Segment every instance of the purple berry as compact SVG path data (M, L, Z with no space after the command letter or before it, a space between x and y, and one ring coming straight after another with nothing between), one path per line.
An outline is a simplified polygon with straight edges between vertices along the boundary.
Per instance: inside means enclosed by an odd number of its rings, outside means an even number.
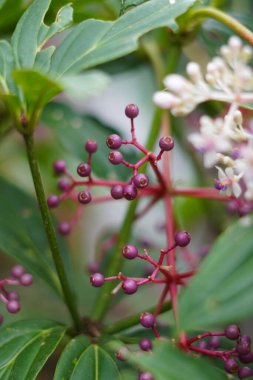
M47 199L47 203L49 208L55 208L59 205L60 201L58 196L56 195L50 195Z
M253 376L253 372L251 368L247 367L241 367L243 368L239 368L238 372L238 376L241 380L242 379Z
M9 293L8 294L8 299L9 301L14 300L18 301L19 300L19 296L17 292L13 291Z
M0 315L0 325L3 323L4 319L3 315L1 313Z
M117 151L112 151L111 153L110 151L108 158L110 162L114 165L118 165L122 162L123 158L123 156L121 152Z
M127 357L128 356L130 352L128 348L124 346L120 348L115 354L116 358L121 361L126 361Z
M24 274L25 270L21 265L17 265L13 267L11 271L11 273L12 277L16 278L20 278L20 276Z
M81 177L85 177L89 176L91 172L91 168L90 164L86 163L80 163L77 168L77 174Z
M144 351L150 351L152 348L152 344L151 340L147 338L142 338L144 339L141 339L139 343L139 347Z
M209 339L208 344L211 349L218 349L216 348L220 347L220 338L217 336L213 336Z
M123 190L124 198L130 201L135 199L136 198L138 193L137 194L137 190L135 186L130 184L123 186Z
M235 373L237 372L239 367L237 361L235 359L231 358L227 360L226 360L224 364L224 367L226 371L227 372L231 374Z
M22 275L19 280L21 285L26 286L30 286L32 284L33 280L33 276L31 274L27 273L26 273Z
M138 253L138 249L133 245L128 244L130 245L125 245L122 249L122 255L127 259L131 260L137 257Z
M152 377L151 373L147 372L141 372L139 375L139 376L138 380L154 380L153 375Z
M8 312L12 313L16 314L15 313L19 312L20 308L20 306L19 302L15 300L13 300L9 301L6 305L6 309L7 307Z
M98 147L98 145L96 141L91 139L88 139L84 146L86 151L91 154L96 152Z
M139 109L137 105L133 104L130 104L126 106L125 110L125 114L128 118L133 119L137 117L139 113Z
M244 355L248 354L251 350L251 338L249 336L243 335L240 339L237 345L236 350L237 351L239 355Z
M90 276L90 282L92 286L96 287L100 287L104 284L105 280L104 276L100 273L95 273Z
M248 354L243 355L239 355L239 358L241 362L245 364L253 362L253 352L249 352Z
M87 189L86 191L82 191L78 193L78 199L79 203L83 204L87 204L91 202L92 198L90 193Z
M114 185L111 189L111 194L112 198L117 199L122 199L124 195L123 192L123 186L119 185Z
M59 175L64 173L66 169L67 165L66 167L66 162L63 160L58 160L53 163L53 167L55 174Z
M228 212L230 213L234 213L238 211L239 207L239 205L238 200L231 200L227 202L226 207Z
M94 274L98 272L100 268L100 265L96 262L93 262L89 263L87 268L89 273L92 274Z
M240 330L238 325L234 324L230 325L228 325L225 330L225 334L226 338L233 340L237 340L239 338L240 334Z
M58 227L58 231L60 235L65 236L69 234L71 230L71 227L69 223L67 222L63 222L61 223L60 223Z
M186 231L181 231L176 233L174 239L175 237L175 242L177 246L183 247L187 246L190 242L191 241L191 237L189 233Z
M127 294L133 294L137 291L138 287L138 286L137 282L131 279L128 279L124 280L122 284L122 288L126 295Z
M106 143L108 147L109 148L113 150L116 149L120 148L122 144L122 140L120 136L116 134L113 134L111 135L107 138Z
M64 192L68 190L69 190L69 189L71 185L70 181L66 178L62 178L58 181L57 185L59 190Z
M150 328L154 326L155 322L155 316L152 314L148 312L145 312L141 314L140 318L140 322L142 326L146 328Z
M166 136L162 137L159 141L159 145L161 149L161 150L165 151L169 151L173 149L174 145L174 141L172 137L170 136Z
M197 348L203 349L207 349L208 348L208 344L207 341L203 341L199 342L197 346L199 347Z
M149 177L148 179L147 175L141 173L136 175L135 175L133 179L133 182L136 187L140 189L143 189L147 187L149 183Z

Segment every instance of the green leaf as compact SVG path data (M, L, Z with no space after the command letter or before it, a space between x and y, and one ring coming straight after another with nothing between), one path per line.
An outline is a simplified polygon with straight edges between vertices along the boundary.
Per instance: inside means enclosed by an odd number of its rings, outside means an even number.
M109 379L120 380L121 377L116 364L108 353L97 345L87 345L87 338L80 336L70 342L63 352L57 365L54 380L79 380L83 378L85 373L85 380L102 380Z
M80 71L125 55L130 53L137 49L139 37L155 28L167 26L172 27L175 23L175 18L185 12L196 0L182 0L176 4L171 5L168 0L152 0L131 10L115 21L88 20L81 23L72 29L61 45L55 52L52 57L51 71L60 76L67 73L79 72Z
M11 73L15 66L14 59L13 51L11 45L6 41L1 39L0 44L0 89L2 86L2 90L6 93L10 92L14 92L15 94L16 90L13 81L11 77Z
M130 360L141 367L144 371L149 371L154 375L156 380L223 380L227 379L227 376L215 368L207 361L203 358L198 358L188 355L166 342L155 342L153 353L149 353L141 355L131 355Z
M39 33L40 33L42 23L44 19L46 13L51 2L51 0L34 0L30 6L25 12L20 19L13 34L12 39L12 44L14 51L15 60L18 68L30 68L34 66L35 59L37 52Z
M26 268L26 270L40 277L59 294L61 294L58 278L55 272L45 235L40 231L43 231L43 227L36 203L30 196L13 185L9 183L0 177L1 199L0 228L0 250L9 255L15 259ZM69 262L67 259L67 248L64 241L61 240L61 251L66 265L69 269ZM13 222L15 219L15 225Z
M63 326L54 322L41 320L27 320L13 323L13 324L0 328L0 378L6 380L33 380L35 379L50 355L52 354L63 337L66 327Z
M2 8L3 4L4 6L5 1L6 0L0 0L0 8Z
M239 106L247 109L253 110L253 103L240 103Z
M242 219L230 227L217 239L208 255L204 260L192 282L184 290L180 299L179 305L180 325L183 330L199 330L212 328L218 324L223 324L237 321L252 315L253 311L253 293L249 291L253 285L253 259L252 218L250 218L249 224L245 226Z

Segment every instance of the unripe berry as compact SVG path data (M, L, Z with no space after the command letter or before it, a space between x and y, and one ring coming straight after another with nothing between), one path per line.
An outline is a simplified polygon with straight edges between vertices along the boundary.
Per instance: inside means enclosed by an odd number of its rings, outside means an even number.
M70 187L71 186L70 181L66 178L62 178L58 181L57 185L59 190L63 191L63 192L67 191Z
M241 336L240 340L237 345L236 350L237 351L239 355L244 355L248 354L251 350L251 340L249 336L244 335L242 336Z
M228 325L225 330L225 336L229 339L233 340L237 340L239 338L240 334L240 330L238 325L234 324L230 325Z
M138 285L137 282L131 279L128 279L124 280L122 284L122 288L125 293L126 294L131 295L129 294L134 294L137 290L138 289Z
M130 201L136 198L138 193L137 194L137 190L135 186L130 184L129 184L125 186L124 185L123 190L124 198Z
M133 179L133 182L136 187L140 189L143 189L147 187L149 183L149 177L148 179L147 175L141 173L136 175L135 175Z
M64 173L66 169L66 162L63 160L58 160L53 163L53 167L55 174L59 175Z
M130 104L126 106L125 110L125 114L128 118L133 119L137 117L139 113L139 109L137 105L133 104Z
M98 147L98 145L96 141L91 139L88 139L84 146L86 151L91 154L96 152Z
M110 162L114 165L118 165L122 162L123 158L123 156L121 152L117 151L112 151L114 152L110 152L108 158Z
M139 343L139 347L144 351L150 351L152 348L152 344L151 340L147 338L142 338L144 339L141 339Z
M71 227L69 223L67 222L63 222L61 223L60 223L58 227L58 231L60 235L65 236L69 234L71 230Z
M139 376L138 380L154 380L153 375L152 377L151 373L147 372L141 372L139 375Z
M11 301L9 300L14 300L18 301L19 300L19 296L17 292L13 291L9 293L8 294L8 300Z
M109 148L113 150L116 149L120 148L122 144L122 140L120 136L116 134L113 134L111 135L107 138L106 143L108 147Z
M122 199L124 195L123 192L123 186L119 185L114 185L111 189L111 194L112 198L117 199Z
M78 193L78 199L79 203L83 204L87 204L91 202L92 198L92 197L89 191L87 189L86 191L82 191Z
M253 372L251 368L247 367L241 367L243 368L239 368L238 373L239 380L240 379L242 379L250 377L253 375Z
M91 172L91 168L90 164L86 163L80 163L77 168L77 174L81 177L85 177L89 176Z
M50 195L47 199L47 203L49 208L55 208L59 205L60 201L58 196L56 195L52 195L54 194Z
M191 237L189 233L186 231L181 231L176 233L174 239L175 237L175 242L177 246L183 247L187 246L190 242L191 241Z
M18 301L16 300L13 300L9 301L6 305L6 309L7 307L8 312L12 313L16 314L15 313L19 312L20 308L20 305Z
M90 276L90 282L92 286L96 287L100 287L104 284L105 280L104 276L100 273L95 273Z
M243 355L239 355L239 359L241 362L245 364L253 362L253 352L249 352L248 354Z
M20 278L19 280L21 285L25 286L29 286L31 285L33 281L33 277L32 275L28 273L24 273Z
M140 322L142 326L146 328L150 328L154 326L155 322L155 316L152 314L148 312L145 312L141 314L140 318Z
M220 347L220 338L217 336L213 336L209 339L208 344L211 349L218 349L216 348Z
M164 151L169 151L173 149L174 145L174 141L172 137L170 136L164 136L166 137L162 137L159 141L159 144L160 148Z
M226 360L224 364L224 367L226 371L227 372L231 374L235 373L237 372L239 367L237 361L235 359L229 358L231 359Z
M207 341L202 341L198 343L197 346L198 348L203 349L207 349L208 348L208 344Z
M121 361L126 361L127 357L130 353L129 349L126 347L124 346L120 348L115 354L116 358Z
M137 257L138 253L138 249L133 245L128 244L130 245L125 245L122 249L122 255L127 259L131 260Z
M24 274L25 270L21 265L16 265L12 268L11 272L11 276L15 278L20 278L20 276Z

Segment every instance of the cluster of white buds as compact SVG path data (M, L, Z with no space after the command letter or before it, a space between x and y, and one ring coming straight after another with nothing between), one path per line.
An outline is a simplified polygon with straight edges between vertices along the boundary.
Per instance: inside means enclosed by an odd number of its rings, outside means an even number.
M185 115L192 111L199 104L208 100L217 100L231 103L236 102L245 102L252 101L253 97L253 72L248 63L252 55L252 49L248 46L243 46L242 41L236 36L232 36L229 40L227 45L221 46L219 57L215 57L208 63L205 77L202 73L199 64L192 62L188 63L186 70L189 79L187 79L180 75L176 74L169 75L164 78L164 84L166 88L164 91L159 91L155 93L153 99L156 105L164 109L170 109L173 115L178 116Z

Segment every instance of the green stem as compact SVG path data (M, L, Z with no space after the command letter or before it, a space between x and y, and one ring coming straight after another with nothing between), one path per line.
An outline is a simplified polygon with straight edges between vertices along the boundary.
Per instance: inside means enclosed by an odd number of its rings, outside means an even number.
M230 28L237 33L246 40L252 45L253 45L253 32L252 32L238 21L234 18L226 13L220 10L216 9L212 7L203 7L192 10L189 14L189 20L199 19L204 18L212 18L222 23Z
M33 136L29 134L25 134L23 135L26 147L26 151L32 176L36 194L39 207L45 230L55 266L59 279L64 297L68 308L73 320L75 326L77 330L80 330L81 323L76 306L74 302L74 298L70 288L61 255L59 248L55 231L53 224L51 215L48 208L40 172L34 149L34 143Z
M104 328L103 332L107 334L115 334L122 331L138 325L140 321L140 313L135 313L137 314L128 317ZM164 303L161 309L160 313L163 313L167 311L171 310L172 306L171 301L167 301L169 302ZM152 313L154 313L156 309L156 306L152 306L154 307L151 307L144 311L146 311Z

